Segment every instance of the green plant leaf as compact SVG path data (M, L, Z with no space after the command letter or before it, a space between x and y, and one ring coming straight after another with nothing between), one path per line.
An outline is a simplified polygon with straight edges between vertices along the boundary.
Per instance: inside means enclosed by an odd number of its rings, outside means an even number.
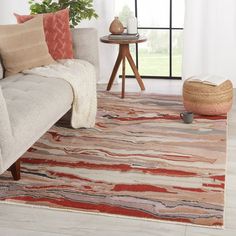
M50 0L44 0L40 3L36 0L30 0L28 1L30 8L31 14L38 14L54 12L67 8L69 9L70 17L70 26L73 27L77 26L83 19L87 19L98 18L97 14L93 8L93 0L60 0L56 1Z

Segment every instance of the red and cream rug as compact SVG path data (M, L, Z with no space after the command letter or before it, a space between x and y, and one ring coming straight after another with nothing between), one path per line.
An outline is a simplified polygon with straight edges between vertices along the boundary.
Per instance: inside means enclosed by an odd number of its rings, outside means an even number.
M99 93L99 107L95 129L85 129L75 130L68 128L66 121L54 126L33 146L22 156L22 179L15 183L8 172L0 177L0 201L28 204L97 213L103 213L175 222L187 223L214 227L223 225L226 154L226 139L227 121L226 116L207 117L196 116L193 124L183 124L178 115L184 110L182 105L181 98L176 96L161 96L154 94L143 94L127 93L125 100L120 98L120 93Z

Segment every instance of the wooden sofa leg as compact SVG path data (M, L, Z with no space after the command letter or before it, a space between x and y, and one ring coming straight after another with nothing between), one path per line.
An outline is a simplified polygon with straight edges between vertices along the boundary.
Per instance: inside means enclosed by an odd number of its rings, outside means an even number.
M15 181L20 180L20 160L18 159L15 163L11 165L11 167L7 170L11 171L11 175L12 173L13 178Z

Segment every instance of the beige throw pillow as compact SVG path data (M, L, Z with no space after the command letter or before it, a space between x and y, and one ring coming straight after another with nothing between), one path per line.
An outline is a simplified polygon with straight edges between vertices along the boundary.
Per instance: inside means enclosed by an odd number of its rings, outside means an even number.
M0 25L0 52L5 70L7 76L20 72L26 69L29 69L35 67L47 65L53 63L54 61L48 51L48 48L45 39L43 24L43 16L39 16L27 22L22 24L12 25Z

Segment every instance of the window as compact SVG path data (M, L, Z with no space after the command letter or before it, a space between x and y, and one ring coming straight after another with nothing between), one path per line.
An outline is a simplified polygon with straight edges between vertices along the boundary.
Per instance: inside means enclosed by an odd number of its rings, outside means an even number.
M181 79L182 55L183 23L184 25L184 0L116 0L116 13L124 25L126 25L127 19L130 13L133 11L138 19L139 29L139 33L146 36L149 40L147 42L131 46L131 51L138 67L140 73L143 78L156 78L177 79ZM130 67L127 72L132 75Z

